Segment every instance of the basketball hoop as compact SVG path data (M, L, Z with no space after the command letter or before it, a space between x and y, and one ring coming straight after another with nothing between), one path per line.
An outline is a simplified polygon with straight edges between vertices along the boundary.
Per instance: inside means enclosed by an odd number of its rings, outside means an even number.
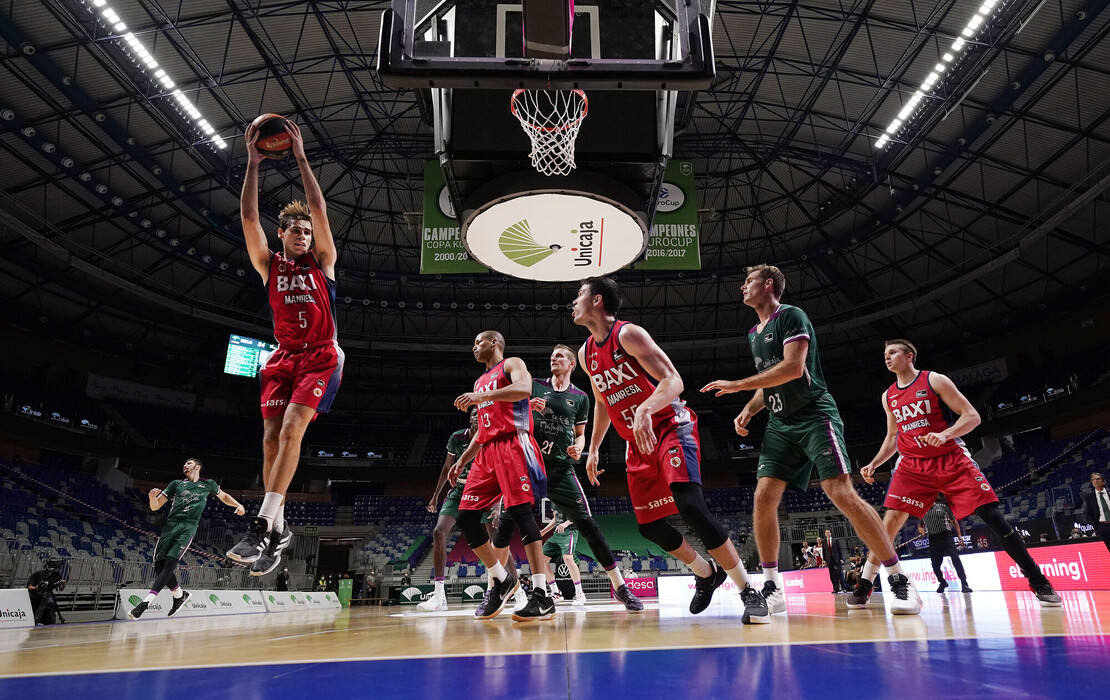
M574 155L576 138L583 121L588 112L588 100L584 90L532 90L518 89L513 92L510 104L511 111L532 143L530 157L533 167L543 175L567 175L576 167Z

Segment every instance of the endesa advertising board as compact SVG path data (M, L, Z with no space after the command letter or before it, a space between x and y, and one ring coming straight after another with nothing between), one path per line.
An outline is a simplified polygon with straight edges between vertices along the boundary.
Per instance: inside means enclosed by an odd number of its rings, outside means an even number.
M656 579L652 577L625 578L626 584L635 595L640 598L654 598L658 597L658 591L656 585ZM615 599L615 593L610 586L610 597Z

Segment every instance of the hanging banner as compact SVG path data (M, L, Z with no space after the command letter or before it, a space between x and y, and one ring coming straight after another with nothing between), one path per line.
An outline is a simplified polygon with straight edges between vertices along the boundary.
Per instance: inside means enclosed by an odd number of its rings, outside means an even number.
M643 261L636 264L634 268L644 270L701 270L696 189L692 162L671 160L668 164L660 191L653 223Z
M472 259L461 241L459 223L456 218L440 165L435 161L427 161L424 170L423 216L421 234L420 274L471 274L488 272L488 268Z

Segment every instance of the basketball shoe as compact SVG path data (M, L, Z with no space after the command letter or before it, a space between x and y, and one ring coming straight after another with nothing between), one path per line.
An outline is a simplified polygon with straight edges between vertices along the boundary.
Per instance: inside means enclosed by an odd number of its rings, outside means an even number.
M263 517L255 516L250 523L248 533L225 554L228 558L241 563L250 564L256 561L268 547L270 538L269 525Z
M555 603L543 588L534 588L531 595L527 606L521 610L517 611L512 614L512 619L521 622L527 621L552 619L555 614Z
M1062 607L1062 600L1049 581L1046 579L1030 587L1031 588L1042 607Z
M138 620L147 609L149 604L144 600L137 604L132 610L128 612L128 617L133 620Z
M920 613L923 606L923 602L914 585L904 574L891 574L888 578L889 589L894 597L891 604L891 613L898 615L915 615Z
M616 599L625 605L626 611L637 613L645 611L644 605L634 593L630 590L626 584L622 584L616 589L615 594Z
M742 624L768 624L772 621L771 614L767 602L762 595L749 585L741 591L740 596L744 606L744 611L742 617Z
M724 581L727 577L727 572L714 562L710 562L713 572L707 577L699 577L695 575L695 592L689 606L690 614L697 614L705 610L710 604L715 591Z
M191 593L186 590L182 592L182 596L178 598L173 598L171 609L168 611L167 616L170 617L174 616L185 603L191 597Z
M443 597L433 594L431 597L417 605L417 609L422 612L440 612L448 610L448 604L444 595Z
M860 578L853 591L846 600L846 606L850 609L861 609L866 607L872 594L875 586L871 580Z
M764 583L761 593L771 613L786 613L786 608L784 592L776 585L774 581L768 579Z
M499 614L509 599L520 588L520 580L514 572L508 571L506 578L488 586L481 603L475 611L475 616L480 619L491 619Z
M251 576L263 576L270 573L280 564L282 551L290 545L292 538L292 530L286 522L282 532L273 531L269 533L267 546L259 557L251 564L250 571Z

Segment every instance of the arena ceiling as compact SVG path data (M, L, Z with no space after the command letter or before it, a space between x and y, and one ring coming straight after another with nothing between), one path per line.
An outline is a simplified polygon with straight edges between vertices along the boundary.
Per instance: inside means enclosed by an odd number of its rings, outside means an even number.
M683 273L621 273L632 317L682 352L748 367L737 345L754 316L737 301L745 264L778 263L788 275L787 301L805 307L824 333L824 354L845 357L886 334L935 339L951 333L989 335L1054 304L1073 304L1105 293L1110 254L1110 49L1108 0L1011 0L1002 4L884 149L874 145L980 5L970 0L716 1L712 22L718 73L713 89L698 94L675 141L676 157L694 160L700 191L703 270ZM149 70L93 0L10 0L0 8L0 215L4 216L1 295L13 323L110 347L159 347L185 355L210 351L229 331L268 334L266 302L242 248L236 210L244 160L242 127L262 111L286 114L301 124L338 239L340 340L357 352L466 347L476 330L499 327L515 343L536 346L582 337L567 315L574 287L489 276L420 276L418 261L423 162L433 157L431 134L412 92L385 89L373 71L383 1L109 0L119 17L212 128L208 135ZM263 208L272 211L300 193L296 168L288 163L263 170Z

